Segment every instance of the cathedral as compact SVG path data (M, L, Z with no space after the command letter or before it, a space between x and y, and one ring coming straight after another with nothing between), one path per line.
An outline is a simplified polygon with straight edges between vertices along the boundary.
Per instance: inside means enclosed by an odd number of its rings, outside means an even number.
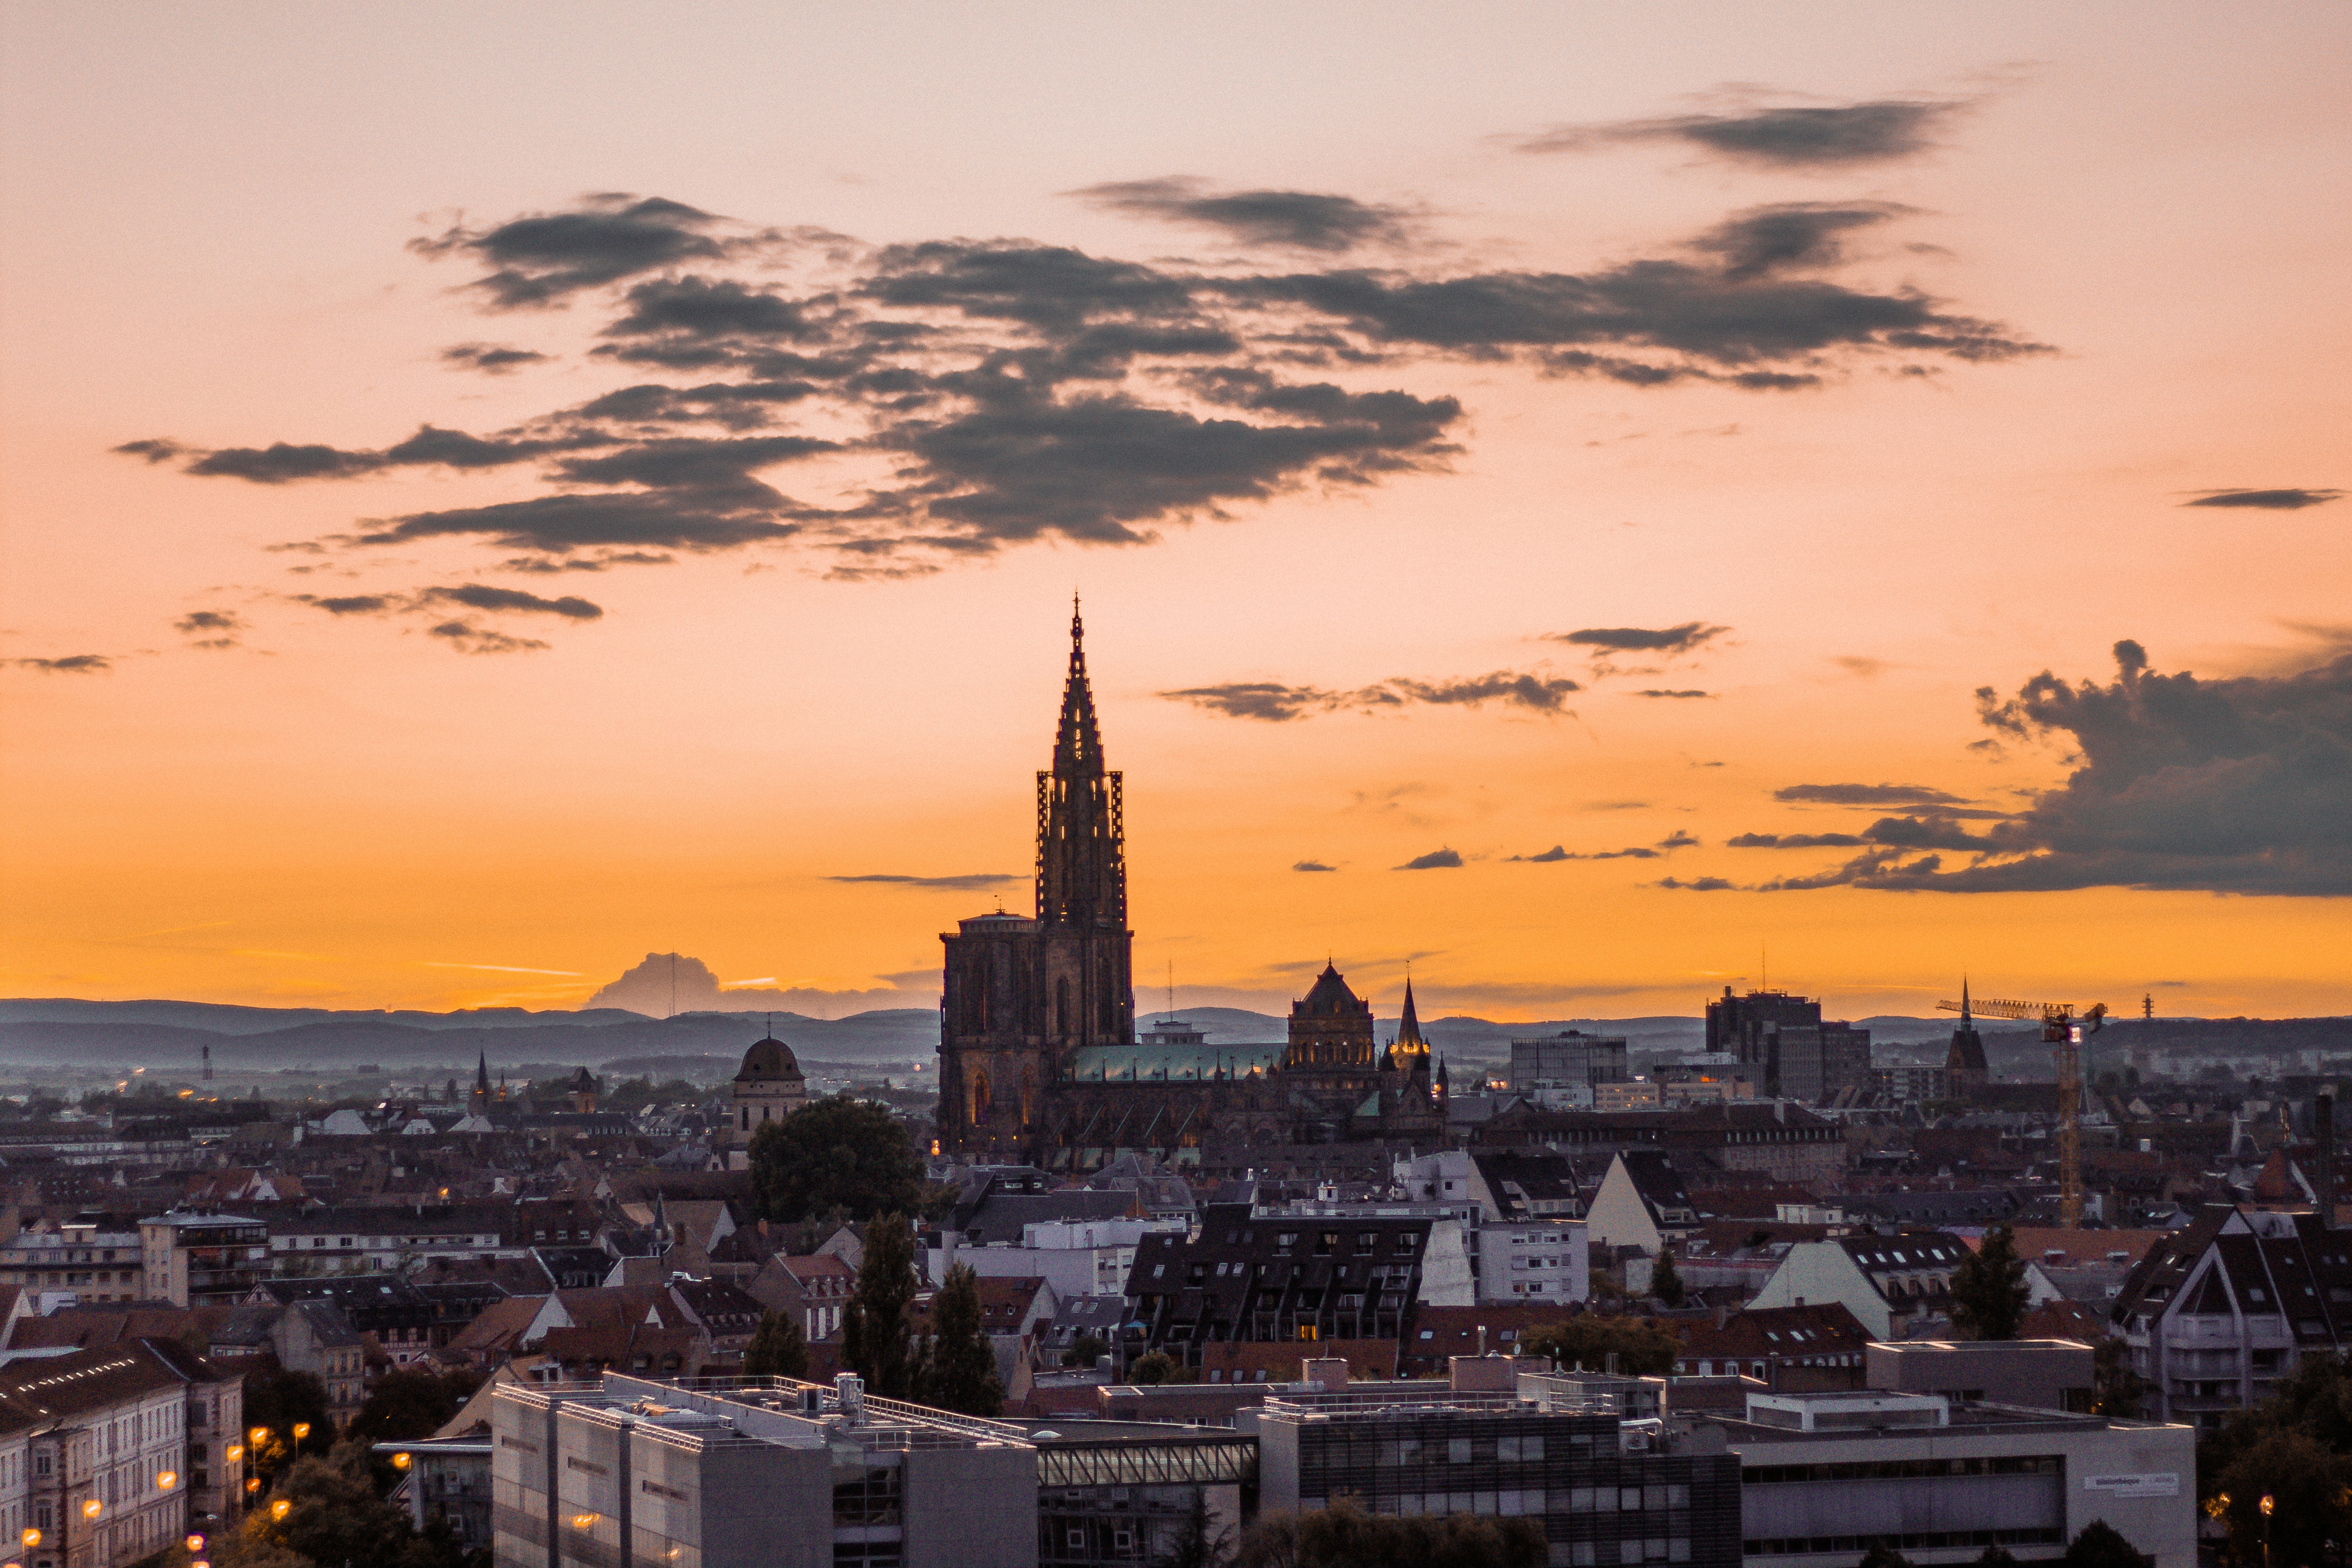
M1371 1009L1329 964L1292 1008L1284 1043L1214 1047L1171 1017L1137 1033L1119 773L1108 771L1085 662L1082 623L1074 610L1070 659L1050 769L1036 774L1035 914L991 913L965 920L944 937L939 1127L942 1149L1066 1169L1091 1169L1131 1152L1196 1163L1204 1144L1435 1141L1444 1131L1442 1070L1434 1079L1408 983L1397 1037L1384 1047L1376 1041Z

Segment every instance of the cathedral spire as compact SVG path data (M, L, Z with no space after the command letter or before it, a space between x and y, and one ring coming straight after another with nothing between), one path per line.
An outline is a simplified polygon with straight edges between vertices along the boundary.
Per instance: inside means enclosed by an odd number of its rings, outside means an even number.
M1964 973L1960 1011L1960 1018L1964 1026L1971 1021L1970 1002L1968 979Z
M1127 924L1120 775L1106 769L1099 728L1085 660L1083 620L1074 595L1069 663L1050 770L1038 774L1038 834L1036 879L1036 918L1048 928L1124 931Z
M1408 975L1395 1044L1401 1052L1409 1046L1425 1056L1428 1047L1420 1028L1411 979Z

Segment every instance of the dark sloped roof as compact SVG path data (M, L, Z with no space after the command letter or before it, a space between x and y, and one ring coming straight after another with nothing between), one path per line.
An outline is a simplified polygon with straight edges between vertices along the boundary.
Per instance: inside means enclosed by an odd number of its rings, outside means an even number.
M793 1052L787 1045L771 1036L761 1039L750 1047L733 1081L740 1083L798 1079L803 1077Z
M1358 998L1333 964L1328 963L1307 996L1293 1005L1293 1015L1326 1016L1357 1016L1370 1014L1369 1005Z

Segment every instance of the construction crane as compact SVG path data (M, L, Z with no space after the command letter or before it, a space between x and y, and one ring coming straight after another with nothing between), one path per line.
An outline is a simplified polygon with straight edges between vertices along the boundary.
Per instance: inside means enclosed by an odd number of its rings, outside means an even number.
M2078 1047L2086 1037L2098 1031L2108 1010L2104 1003L2094 1005L2077 1016L2071 1004L2047 1004L2005 999L1964 1000L1959 1002L1943 1001L1937 1004L1940 1010L2015 1019L2040 1019L2043 1026L2043 1041L2053 1046L2059 1090L2061 1212L2063 1228L2079 1229L2084 1216L2080 1151L2082 1067Z

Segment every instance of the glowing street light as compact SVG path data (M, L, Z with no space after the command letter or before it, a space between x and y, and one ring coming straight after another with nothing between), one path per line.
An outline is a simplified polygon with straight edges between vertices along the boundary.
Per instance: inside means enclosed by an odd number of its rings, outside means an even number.
M22 1531L21 1540L23 1546L28 1549L37 1548L42 1543L44 1537L41 1530L35 1528L28 1528Z
M231 1462L242 1459L245 1454L245 1446L240 1444L233 1444L226 1447L225 1450L225 1458Z
M192 1554L203 1552L206 1544L206 1537L199 1532L192 1532L185 1537L184 1544Z
M310 1424L304 1422L299 1422L293 1425L291 1429L293 1436L299 1441L307 1437L311 1428Z
M259 1491L261 1483L258 1477L248 1479L246 1482L246 1489L249 1493Z
M174 1486L179 1479L175 1471L164 1470L157 1473L155 1479L158 1489L167 1491Z
M406 1470L412 1466L412 1457L408 1453L403 1452L394 1455L391 1461L396 1469Z
M103 1505L97 1498L87 1499L82 1504L81 1510L84 1518L97 1519L103 1510Z
M248 1438L253 1445L258 1447L268 1440L268 1429L265 1426L256 1426L248 1431Z
M274 1521L283 1521L290 1511L291 1502L288 1500L280 1499L271 1505L271 1516Z

